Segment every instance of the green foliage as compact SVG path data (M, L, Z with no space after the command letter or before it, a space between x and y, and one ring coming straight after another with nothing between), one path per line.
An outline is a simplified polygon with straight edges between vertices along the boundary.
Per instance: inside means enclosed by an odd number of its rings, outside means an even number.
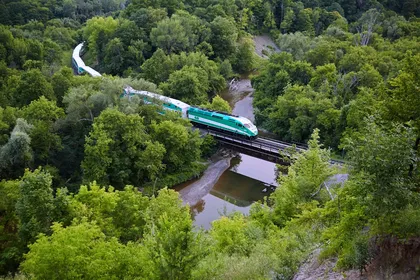
M413 56L408 52L403 62L403 69L395 78L390 81L388 91L390 98L386 100L387 104L386 105L389 111L387 118L402 122L411 121L413 126L417 129L416 135L418 139L420 125L419 120L420 120L419 101L418 97L419 91L419 65L420 55Z
M238 213L232 216L232 218L222 217L218 220L212 223L212 228L210 232L211 237L215 240L214 248L215 246L215 251L225 253L229 255L237 254L244 255L248 255L251 248L245 229L247 226L244 216Z
M347 139L346 148L350 151L349 154L354 172L363 174L361 188L354 190L361 199L360 204L368 208L369 213L372 217L376 217L393 213L405 207L411 200L417 197L412 195L414 191L413 178L408 176L411 165L416 163L416 156L413 150L414 142L414 136L412 130L408 129L401 125L395 124L387 128L383 128L375 124L373 119L369 119L366 124L360 135L354 135L352 139Z
M221 59L225 59L230 57L235 51L235 43L237 39L238 34L235 25L231 21L225 18L219 16L214 19L210 24L211 32L211 36L209 42L212 46L215 56Z
M180 76L179 71L184 71L180 73L187 73L193 76L199 74L203 76L197 77L204 82L204 85L197 85L200 87L200 91L204 91L210 93L215 93L221 91L225 86L225 81L220 73L219 67L215 62L210 60L203 53L182 53L179 55L173 54L170 56L166 56L162 50L158 49L149 60L148 60L143 64L142 68L144 72L144 77L158 84L165 81L170 82L170 81L175 82L173 77L169 81L170 75ZM177 95L179 99L183 100L184 96L188 99L190 94L185 89L183 91L174 95ZM182 69L186 66L194 68ZM177 76L177 80L181 78ZM171 88L166 89L171 91Z
M394 214L392 218L388 217L384 217L374 222L372 226L373 232L381 234L385 233L394 235L401 239L414 238L420 235L420 219L419 221L420 214L420 210L414 203L408 205L402 210L395 214Z
M203 139L200 149L203 157L208 157L212 155L216 152L217 145L217 141L215 140L213 136L207 134Z
M198 131L193 132L181 124L179 124L169 121L164 121L159 124L152 124L151 128L152 132L151 134L154 140L160 142L166 152L162 162L165 166L165 170L170 173L179 170L185 170L200 158L200 148L202 141L199 135Z
M86 22L86 26L83 31L84 38L87 38L89 49L92 53L93 57L97 55L105 48L106 40L107 36L110 36L117 28L118 24L118 20L116 20L111 17L95 17L90 19Z
M63 104L63 99L66 94L72 85L73 81L73 74L71 69L67 67L63 67L59 72L54 73L53 77L52 75L51 83L57 100L57 104L61 107Z
M50 236L41 235L35 244L30 245L30 250L21 266L23 272L30 277L38 278L63 279L85 278L106 279L117 279L121 277L135 278L144 276L146 263L142 261L144 258L144 250L139 246L135 244L122 245L114 238L106 239L105 235L100 231L99 227L93 224L87 222L65 228L58 224L54 224L52 228L53 234Z
M149 59L142 65L142 69L145 74L145 78L150 81L158 84L165 81L169 78L170 71L169 67L169 58L167 57L162 49L158 49L153 55L150 59Z
M59 119L64 118L64 109L57 107L55 102L47 100L43 95L37 100L32 102L27 106L22 109L22 116L29 121L29 123L34 126L29 135L31 139L31 146L34 152L35 158L35 162L39 161L43 162L47 161L51 153L61 148L61 139L54 131L53 124Z
M31 141L29 134L33 127L27 123L24 119L16 119L16 124L7 143L1 147L0 152L0 170L3 178L16 178L23 174L23 170L31 165L33 158L33 152L30 145Z
M52 184L52 178L50 174L44 171L39 168L31 172L27 169L19 185L19 197L16 203L16 214L20 221L19 228L19 235L22 241L26 244L31 243L36 240L37 235L40 233L49 233L50 226L52 221L53 199L51 184Z
M310 45L310 38L299 32L295 32L297 33L284 34L280 35L277 41L278 45L281 46L281 50L287 52L291 53L296 60L302 60L307 52L309 51Z
M170 74L168 81L160 86L163 92L167 95L174 98L183 100L185 102L191 104L199 104L205 102L207 98L207 94L206 94L209 89L209 82L206 73L203 69L193 66L185 66L180 70L176 71Z
M330 155L328 150L323 149L319 142L319 131L315 129L309 142L309 149L301 154L297 154L293 163L288 169L287 175L281 175L279 179L279 188L270 196L273 202L274 222L280 226L284 226L286 222L298 214L303 209L301 205L315 199L322 203L325 201L320 191L324 187L324 183L335 171L329 164ZM328 189L326 191L331 192Z
M117 203L113 211L112 216L113 221L115 228L122 243L126 243L130 241L134 242L140 240L143 236L146 223L146 220L143 214L149 205L149 200L138 191L130 186L126 186L123 191L117 193L118 198Z
M233 66L238 73L243 73L250 72L254 67L255 46L253 41L249 38L242 38L240 42L239 43L237 51L235 55L235 59L233 61Z
M273 112L269 114L270 122L269 127L276 133L283 136L284 139L300 142L306 141L309 137L313 129L318 128L326 135L331 135L331 138L324 140L327 145L332 146L337 146L338 138L334 137L334 133L337 129L340 115L340 111L336 109L334 105L328 97L322 93L316 92L308 86L305 87L299 86L286 87L284 95L278 97L276 102L273 107Z
M221 75L226 79L232 78L233 76L233 71L231 63L230 64L229 60L224 60L220 65L219 70Z
M86 139L85 150L85 157L82 164L85 176L85 180L90 181L95 180L102 184L110 183L118 188L122 188L125 184L130 184L139 186L142 182L152 179L163 166L161 162L166 150L163 145L159 143L150 141L150 137L145 133L143 123L141 117L137 115L126 115L113 109L108 109L103 111L99 117L95 119L92 131Z
M323 249L322 257L338 256L338 268L363 268L370 260L377 240L387 236L408 239L419 236L419 171L417 162L419 149L419 27L417 1L365 1L360 2L233 0L196 1L190 0L129 1L115 0L100 1L88 0L38 1L19 0L0 3L0 33L0 177L6 179L0 182L0 274L16 273L28 243L34 242L20 269L29 278L159 279L163 278L224 279L290 279L308 254L318 245ZM199 158L214 153L215 142L210 135L201 140L177 114L160 115L158 106L146 106L140 98L118 99L124 86L166 94L190 103L230 113L230 106L217 95L234 75L232 68L241 74L253 70L254 104L258 126L271 130L287 141L309 141L310 150L300 155L291 154L288 176L280 175L280 186L269 200L272 204L254 204L249 217L235 214L215 222L209 233L195 232L187 207L183 207L175 192L164 190L150 200L138 192L136 187L143 187L145 193L156 194L156 190L198 176L206 167ZM319 129L322 143L349 155L349 180L341 186L329 187L324 183L335 171L328 164L329 154L319 145L317 133L309 140L313 129ZM133 78L74 76L70 67L71 51L77 43L85 40L85 62L102 73L144 78L159 85ZM256 59L252 40L250 34L270 33L276 40L282 53L271 55L270 60ZM44 165L32 172L24 169ZM89 185L79 187L83 178ZM216 96L209 105L210 96Z
M193 273L193 279L217 279L221 278L234 279L266 279L274 276L280 279L289 279L294 275L301 263L313 249L316 241L319 237L319 224L317 211L306 211L300 217L289 222L285 228L281 229L274 227L262 227L259 219L246 220L241 215L237 213L214 222L217 226L217 231L215 228L211 230L211 235L215 236L216 240L208 240L212 245L210 254L203 258ZM223 253L226 249L233 250L235 254ZM222 244L216 241L223 241L228 247L218 246ZM236 245L235 241L239 241L241 243Z
M8 107L4 108L0 107L0 145L4 145L7 141L9 139L9 135L13 127L16 123L17 109L12 107Z
M411 219L415 217L418 209L412 206L417 203L419 198L414 187L413 177L408 176L411 164L415 162L413 147L414 139L412 130L397 124L391 124L386 128L374 123L375 119L371 118L366 120L365 127L346 140L346 148L350 150L349 154L352 166L351 179L338 194L338 199L327 204L325 214L328 219L334 223L326 230L323 236L327 242L323 253L324 257L335 254L339 256L338 266L344 268L355 267L362 269L367 263L371 257L372 251L370 237L377 235L391 234L403 237L414 236L418 230L418 223Z
M206 108L212 110L219 111L223 112L230 113L232 112L232 108L230 106L228 102L218 95L216 95L212 100L212 102L208 104L199 105L201 106L199 107Z
M105 53L104 62L109 70L107 72L114 74L121 73L124 69L123 70L124 62L123 54L124 50L124 46L119 38L114 38L107 43L105 47Z
M191 47L189 44L189 39L187 35L186 31L182 24L181 20L172 17L171 19L167 19L162 21L158 23L157 27L152 29L150 35L151 40L154 46L164 50L168 54L173 52L177 52L184 51Z
M156 198L151 200L151 204L146 213L147 229L145 236L144 243L147 254L153 265L152 270L148 273L154 273L152 279L160 279L164 278L173 279L190 278L191 271L199 261L199 257L203 254L200 244L200 233L194 232L188 206L182 206L177 193L171 190L163 189Z
M2 217L0 221L0 275L6 275L9 271L13 273L17 271L21 258L21 253L22 247L19 241L18 234L18 230L19 220L15 212L15 207L16 203L19 198L19 181L3 181L0 182L0 216Z
M32 101L37 99L42 96L44 96L50 100L55 100L54 92L51 85L45 78L42 74L40 70L36 69L32 69L23 73L20 81L16 89L18 95L13 97L14 99L14 105L19 106L28 105Z

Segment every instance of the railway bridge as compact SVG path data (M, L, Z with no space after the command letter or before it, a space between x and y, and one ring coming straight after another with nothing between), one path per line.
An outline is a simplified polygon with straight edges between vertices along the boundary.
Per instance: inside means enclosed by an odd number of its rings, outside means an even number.
M276 163L284 163L284 156L288 156L287 150L294 147L299 153L308 149L307 146L300 144L294 144L269 138L258 136L255 140L250 140L238 137L220 132L219 131L200 129L203 134L208 134L213 136L221 145L236 151L253 156L267 160ZM336 160L329 161L333 164L343 164L343 162Z

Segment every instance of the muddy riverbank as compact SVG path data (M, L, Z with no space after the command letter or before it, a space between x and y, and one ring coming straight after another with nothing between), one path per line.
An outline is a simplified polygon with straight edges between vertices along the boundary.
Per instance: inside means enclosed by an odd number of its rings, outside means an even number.
M268 55L275 52L280 52L280 49L271 38L269 35L265 34L265 35L254 36L255 51L259 56L264 58L268 58L267 54Z
M207 195L216 183L220 177L229 167L232 156L227 155L222 152L213 159L207 169L199 179L187 182L176 187L175 189L179 192L180 196L184 203L193 206L197 204L203 197Z

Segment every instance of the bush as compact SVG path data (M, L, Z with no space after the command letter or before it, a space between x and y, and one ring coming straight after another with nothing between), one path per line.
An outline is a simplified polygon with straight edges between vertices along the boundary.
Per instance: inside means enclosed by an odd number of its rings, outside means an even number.
M214 137L210 135L206 135L203 139L203 141L201 145L201 152L203 157L205 158L209 157L215 153L217 149L217 142L214 138Z

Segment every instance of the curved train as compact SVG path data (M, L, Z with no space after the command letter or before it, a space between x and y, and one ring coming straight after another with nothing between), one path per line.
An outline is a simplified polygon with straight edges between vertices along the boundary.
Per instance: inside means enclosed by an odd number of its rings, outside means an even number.
M195 126L203 126L231 134L251 139L255 139L258 134L258 129L249 119L242 117L192 106L179 100L154 93L146 91L139 91L134 89L129 86L125 86L123 94L119 97L127 97L130 99L134 96L138 96L147 104L162 104L163 109L177 112L184 118L189 119ZM74 69L77 74L87 73L93 77L98 77L102 76L101 74L85 64L80 57L80 53L84 43L80 43L73 51L72 62Z
M102 76L101 74L92 68L86 65L80 56L80 52L82 51L84 43L83 42L76 46L77 47L73 50L72 59L72 64L75 71L78 75L79 75L85 72L92 76L93 77L98 77Z

